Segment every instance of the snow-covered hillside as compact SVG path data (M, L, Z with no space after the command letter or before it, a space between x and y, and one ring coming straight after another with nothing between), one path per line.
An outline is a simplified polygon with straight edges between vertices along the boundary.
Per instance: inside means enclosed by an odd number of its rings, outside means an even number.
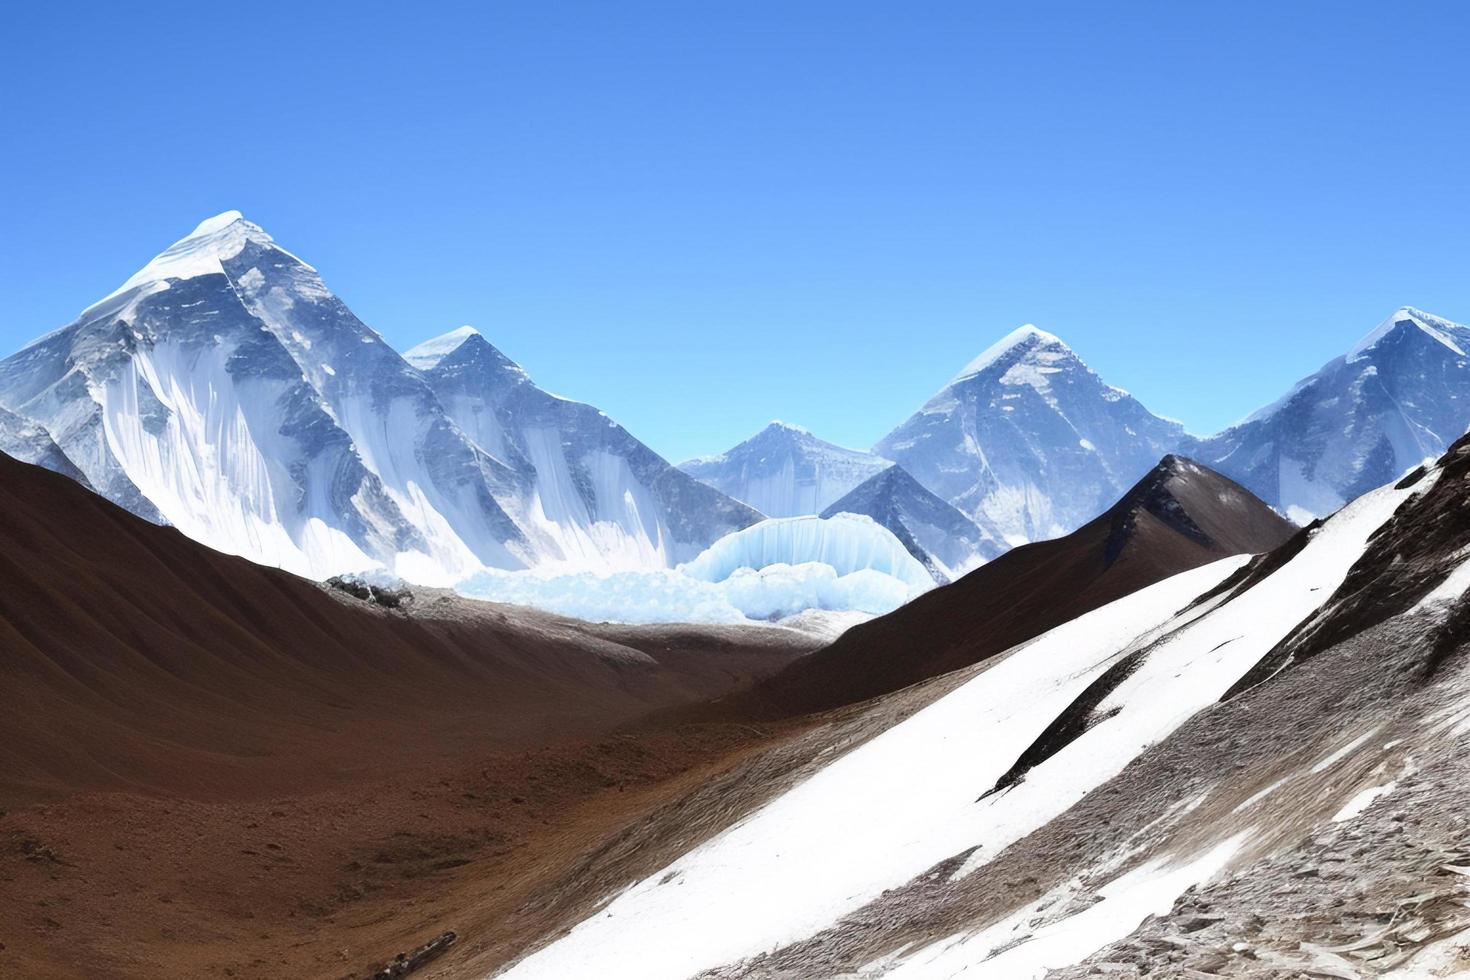
M1438 455L1470 425L1470 328L1406 306L1393 313L1345 354L1296 384L1285 396L1230 429L1187 448L1186 452L1237 480L1299 524L1326 514L1427 458Z
M805 429L775 420L754 436L722 454L699 458L681 463L679 469L774 518L818 514L843 495L889 466L889 461L863 451L847 449L819 439Z
M1016 544L1069 532L1098 514L1185 437L1181 425L1153 415L1128 393L1105 383L1058 337L1027 324L1007 335L975 359L910 418L874 445L874 453L899 463L921 484L965 513L992 537Z
M315 577L380 565L412 581L447 584L484 567L519 568L563 561L594 567L663 566L697 553L724 533L755 521L760 515L686 478L586 405L559 416L526 420L548 453L510 453L506 445L481 446L445 408L427 374L401 357L333 295L316 272L235 211L204 222L68 325L0 362L0 405L42 425L94 489L137 514L169 524L218 549Z
M818 753L811 774L752 813L615 895L582 923L506 971L511 980L582 975L592 968L607 978L902 976L945 978L958 976L1039 977L1130 933L1146 916L1168 911L1178 894L1222 871L1269 828L1248 815L1226 824L1226 836L1176 840L1166 832L1201 801L1138 798L1151 813L1121 829L1127 844L1096 851L1074 846L1060 875L1077 877L1036 899L1024 883L984 890L988 903L978 925L964 925L978 913L943 906L967 881L1082 801L1235 687L1308 616L1329 601L1378 531L1405 503L1430 492L1441 474L1435 471L1372 492L1264 559L1231 558L1182 573L1095 610L989 662L956 689L829 762ZM960 922L952 935L942 931L950 913Z

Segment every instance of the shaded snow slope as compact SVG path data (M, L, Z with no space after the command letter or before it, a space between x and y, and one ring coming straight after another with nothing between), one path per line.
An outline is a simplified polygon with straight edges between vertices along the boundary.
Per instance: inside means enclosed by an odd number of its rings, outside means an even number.
M980 356L913 415L877 443L873 452L899 463L924 486L959 509L992 536L1013 545L1057 536L1077 528L1101 512L1164 454L1178 447L1186 435L1179 424L1153 415L1128 393L1104 383L1065 343L1049 333L1027 326L1013 332Z
M888 461L863 451L847 449L821 440L799 427L777 421L725 453L684 462L679 469L772 517L814 515L823 512L836 500L890 465Z
M842 513L860 514L869 517L893 533L918 560L920 560L942 584L960 576L1004 551L1005 544L988 535L962 513L923 487L898 465L894 465L864 482L824 510L820 516L829 517Z
M441 402L430 379L389 347L327 288L316 272L235 211L207 220L69 325L0 362L0 405L38 422L97 491L143 517L170 524L214 548L315 577L381 565L412 581L447 584L485 567L520 568L552 562L594 567L660 567L693 555L727 531L758 519L747 509L687 480L630 437L608 440L595 411L531 419L532 445L518 455L481 444ZM443 366L421 348L419 362Z
M0 451L19 460L41 466L68 477L91 489L86 477L65 454L48 431L37 422L0 407Z
M602 976L687 977L708 969L718 976L831 976L843 971L945 978L979 970L1007 948L960 933L939 943L897 943L886 950L866 948L864 909L979 874L1009 847L1041 829L1221 698L1340 585L1375 533L1402 505L1434 487L1437 470L1411 485L1375 490L1243 575L1244 557L1227 559L1162 581L1074 620L1014 649L941 699L827 765L753 814L613 898L602 910L507 972L509 977L572 976L595 962ZM1088 856L1090 871L1117 879L1102 894L1111 911L1058 927L1056 954L1039 947L1014 957L1017 976L1069 963L1131 930L1144 915L1169 905L1180 891L1223 870L1248 837L1181 852L1121 876L1116 873L1130 852ZM1177 819L1191 805L1184 799L1173 809L1157 803L1155 819ZM854 959L815 970L851 942ZM1065 893L1037 906L1032 918Z

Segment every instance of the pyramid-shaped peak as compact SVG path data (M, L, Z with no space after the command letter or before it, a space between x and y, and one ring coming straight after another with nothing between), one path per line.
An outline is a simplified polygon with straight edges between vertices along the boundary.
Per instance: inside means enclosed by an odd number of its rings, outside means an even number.
M507 376L514 381L529 380L529 376L520 365L510 359L486 339L476 327L465 325L414 346L402 355L412 366L422 371L443 370L457 373L468 372L473 375L495 375L503 379Z
M1467 356L1463 344L1470 329L1442 318L1410 306L1404 306L1396 310L1349 350L1346 358L1351 361L1361 357L1387 337L1402 329L1415 329L1446 347L1458 356Z
M412 365L422 370L432 369L447 357L458 350L474 338L486 347L490 346L478 329L469 325L464 325L425 341L409 349L403 356Z
M1058 349L1070 352L1070 348L1058 337L1031 324L1024 324L1009 333L993 344L975 358L952 379L952 383L974 376L1012 352L1019 350L1023 355L1029 351L1045 349Z
M223 273L222 262L235 257L250 243L273 245L273 239L260 227L246 220L238 210L228 210L201 221L189 234L173 243L125 281L122 285L83 312L83 317L114 305L113 300L146 286L150 292L165 287L169 281Z

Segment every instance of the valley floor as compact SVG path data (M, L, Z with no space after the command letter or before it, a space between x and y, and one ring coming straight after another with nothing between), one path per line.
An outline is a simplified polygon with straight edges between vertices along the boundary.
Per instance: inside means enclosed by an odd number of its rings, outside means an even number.
M764 742L770 731L737 725L708 725L628 732L522 752L461 752L457 758L429 759L386 778L362 778L316 792L246 799L204 800L177 795L93 792L12 808L0 818L0 958L8 977L108 977L365 978L394 957L452 929L462 938L429 976L482 976L562 916L536 900L549 883L565 877L602 842Z

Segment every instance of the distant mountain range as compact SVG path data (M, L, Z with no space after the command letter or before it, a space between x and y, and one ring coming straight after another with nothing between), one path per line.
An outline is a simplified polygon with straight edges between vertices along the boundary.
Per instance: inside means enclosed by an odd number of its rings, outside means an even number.
M680 463L679 469L774 518L817 514L868 479L888 468L892 462L870 453L845 448L819 439L803 428L775 420L760 432L724 453Z
M1347 352L1296 384L1285 396L1222 433L1204 438L1189 434L1176 422L1154 414L1125 391L1106 383L1059 338L1027 324L979 355L910 417L876 443L871 454L839 449L848 459L890 460L976 527L959 528L949 517L947 538L976 541L969 556L949 555L961 565L992 557L1006 547L1069 533L1101 512L1167 453L1181 453L1237 481L1297 524L1330 514L1355 497L1441 452L1470 425L1470 328L1406 306L1394 313ZM792 499L791 474L816 472L835 448L804 432L802 440L784 440L780 467L771 467L760 485L762 497ZM769 429L711 462L683 463L682 468L748 503L750 489L732 476L774 441ZM896 478L849 503L905 538L906 522L882 516L902 511L913 489Z
M217 548L316 577L380 566L415 582L447 584L485 567L613 570L669 567L691 559L725 535L770 517L859 512L887 527L942 581L1018 544L1066 535L1103 511L1168 453L1181 453L1236 481L1298 523L1321 516L1442 450L1470 424L1470 329L1406 306L1276 402L1222 433L1198 438L1102 379L1061 339L1028 324L988 348L868 451L840 447L779 421L727 452L673 466L596 408L549 394L473 328L456 329L400 355L340 301L312 268L235 211L202 222L72 323L0 361L0 450L66 474L131 511Z

